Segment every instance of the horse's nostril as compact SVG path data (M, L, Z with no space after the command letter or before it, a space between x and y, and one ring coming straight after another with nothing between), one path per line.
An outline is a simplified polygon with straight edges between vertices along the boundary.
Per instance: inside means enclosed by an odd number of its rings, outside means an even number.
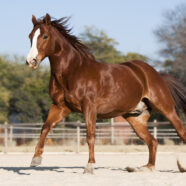
M36 66L37 62L36 57L35 59L34 57L33 62Z
M29 63L26 59L26 64L29 65Z

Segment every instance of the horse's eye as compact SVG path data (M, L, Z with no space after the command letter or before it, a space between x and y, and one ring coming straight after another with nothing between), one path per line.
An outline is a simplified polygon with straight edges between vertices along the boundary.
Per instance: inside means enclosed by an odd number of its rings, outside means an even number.
M48 37L49 36L45 35L44 34L43 39L47 39Z

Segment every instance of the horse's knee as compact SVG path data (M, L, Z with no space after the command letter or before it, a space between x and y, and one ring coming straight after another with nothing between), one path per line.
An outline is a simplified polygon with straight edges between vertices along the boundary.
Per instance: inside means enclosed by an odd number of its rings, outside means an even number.
M46 131L46 133L50 131L51 129L50 125L46 123L42 126L41 133L45 133Z
M87 134L87 143L90 144L94 143L95 141L95 134L93 133L91 134Z
M149 147L150 148L156 149L158 144L158 142L152 135L147 141L146 139L147 144Z

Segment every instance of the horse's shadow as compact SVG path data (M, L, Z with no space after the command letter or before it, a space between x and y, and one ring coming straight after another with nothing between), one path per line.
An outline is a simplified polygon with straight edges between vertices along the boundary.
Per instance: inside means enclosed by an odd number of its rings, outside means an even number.
M180 171L170 170L159 170L159 172L164 173L180 173Z
M60 169L82 169L85 167L60 167L56 166L52 167L47 166L45 167L0 167L0 171L2 168L2 170L11 171L20 175L31 175L31 173L26 173L25 171L33 170L36 171L52 171L60 173L64 172L65 171Z
M43 167L0 167L0 171L2 168L2 170L11 171L20 175L31 175L31 173L25 172L30 170L39 171L53 171L59 173L64 173L66 168L66 170L72 169L72 173L79 173L76 171L81 170L82 170L82 174L85 167L81 166L62 167L58 166L48 167L50 166L47 166ZM107 167L95 167L95 170L98 170L103 169L113 171L128 172L125 168L121 168ZM164 173L162 172L171 173L180 173L179 171L169 170L156 170L159 172Z
M52 167L47 166L43 167L0 167L0 171L1 170L11 171L20 175L31 175L31 173L26 172L30 170L39 171L53 171L59 173L64 173L66 168L68 170L71 169L72 169L72 173L77 173L77 170L81 169L83 174L83 171L85 167L79 166L64 167L56 166ZM105 167L96 167L95 170L103 169L107 169L113 171L126 171L126 170L121 168Z

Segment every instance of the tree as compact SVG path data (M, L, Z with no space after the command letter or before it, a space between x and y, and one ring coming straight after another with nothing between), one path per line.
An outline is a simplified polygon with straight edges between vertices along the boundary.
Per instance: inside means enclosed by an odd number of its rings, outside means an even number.
M46 119L47 114L51 103L48 92L49 76L51 75L47 69L41 68L36 71L32 71L25 65L24 58L18 57L1 56L0 59L0 123L5 121L20 122L41 122Z
M155 35L156 35L160 42L164 44L162 49L160 52L161 55L167 58L168 58L163 64L164 69L175 76L181 81L186 84L186 75L185 77L186 71L186 4L182 4L174 9L175 10L168 11L164 16L164 23L155 31Z
M143 61L148 62L148 58L146 56L136 53L131 52L127 53L124 57L124 62L135 60L139 60Z
M45 70L41 68L36 71L32 71L29 69L29 73L21 72L25 75L24 79L24 82L18 86L12 95L9 102L10 102L9 115L9 117L13 115L15 120L19 122L42 122L46 120L49 108L50 108L51 102L48 91L49 78L50 74L48 70ZM22 67L22 65L18 65L16 68ZM24 68L28 68L24 64Z
M8 118L8 109L9 105L10 93L8 90L0 85L0 123L6 121L8 121L7 116Z
M94 27L85 27L85 31L84 32L80 34L80 36L84 44L88 46L92 51L93 55L95 56L98 61L103 62L114 63L118 63L123 61L123 56L120 51L119 51L114 47L118 44L113 38L109 38L105 32L101 30L99 30Z
M0 70L1 68L0 73L0 122L3 122L8 121L8 115L9 101L11 93L11 92L6 86L6 85L8 81L7 76L7 72L10 71L11 67L11 65L7 64L3 57L0 57Z
M96 59L101 62L114 63L120 63L133 60L136 59L145 61L148 59L144 56L136 53L133 53L131 52L126 55L123 55L120 51L116 49L117 44L119 44L114 40L116 39L111 38L102 30L98 30L97 28L93 27L85 27L85 31L84 32L80 34L80 36L84 44L88 46L91 50Z

